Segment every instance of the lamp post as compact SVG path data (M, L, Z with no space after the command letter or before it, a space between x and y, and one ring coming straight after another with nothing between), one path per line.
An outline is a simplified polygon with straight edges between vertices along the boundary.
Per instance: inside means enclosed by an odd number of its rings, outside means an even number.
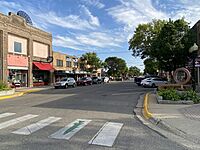
M198 47L196 43L194 43L194 45L189 49L189 53L191 53L192 57L192 88L194 92L196 90L195 77L195 59L197 55Z

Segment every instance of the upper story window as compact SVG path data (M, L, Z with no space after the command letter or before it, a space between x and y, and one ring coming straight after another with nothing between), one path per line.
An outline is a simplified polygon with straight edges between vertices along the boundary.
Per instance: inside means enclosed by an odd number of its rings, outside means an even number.
M74 67L78 68L78 62L74 62Z
M63 60L61 60L57 59L56 61L57 63L58 68L59 67L63 67Z
M22 53L22 44L18 42L14 42L14 52L18 53Z
M71 67L71 61L66 61L66 67Z

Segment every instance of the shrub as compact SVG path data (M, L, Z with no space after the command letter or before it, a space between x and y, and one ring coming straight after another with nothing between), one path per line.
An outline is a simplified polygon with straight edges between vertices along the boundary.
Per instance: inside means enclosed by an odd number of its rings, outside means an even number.
M191 100L195 103L199 103L200 101L200 96L198 96L196 92L191 90L190 90L185 93L186 97L187 100Z
M200 101L200 96L198 96L196 92L191 90L184 92L178 92L174 89L163 89L159 91L158 90L158 95L163 97L163 99L168 100L178 101L179 100L187 100L185 101L189 100L193 101L195 103L199 103Z
M165 89L167 90L162 90L158 91L159 96L162 96L163 98L163 99L176 101L181 99L181 96L177 93L175 89Z
M4 83L5 82L0 81L0 91L6 90L10 90L10 86L9 88L8 84Z

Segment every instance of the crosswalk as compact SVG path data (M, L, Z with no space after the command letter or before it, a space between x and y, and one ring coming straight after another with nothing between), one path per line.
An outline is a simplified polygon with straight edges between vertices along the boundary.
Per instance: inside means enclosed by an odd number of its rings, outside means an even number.
M123 126L123 123L111 122L105 122L104 124L95 135L89 135L92 137L90 141L86 141L88 144L112 147L119 133ZM77 119L62 127L57 131L51 132L47 138L61 140L69 140L74 136L81 130L84 130L84 127L88 125L93 120L83 119ZM20 136L31 136L32 133L36 133L42 131L40 130L45 130L45 127L47 127L56 122L57 122L63 118L59 117L50 116L42 120L38 120L37 122L30 124L24 127L18 129L14 131L11 131L11 134L14 134ZM29 114L19 117L15 117L16 113L10 112L6 112L4 113L0 113L0 118L6 119L6 117L14 117L14 119L11 119L3 122L2 123L0 119L0 133L2 128L3 129L19 124L28 120L30 120L34 118L36 118L40 115Z

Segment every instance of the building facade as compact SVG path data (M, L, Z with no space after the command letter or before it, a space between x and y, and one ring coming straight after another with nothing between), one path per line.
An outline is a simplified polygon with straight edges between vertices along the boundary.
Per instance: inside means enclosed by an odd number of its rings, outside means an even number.
M66 77L72 77L76 80L81 77L88 75L86 71L84 71L84 67L83 69L80 62L80 59L78 57L72 56L58 52L53 52L53 68L55 69L54 72L55 80L59 80Z
M8 16L0 13L0 80L7 82L7 81L12 82L16 81L20 82L22 86L26 86L31 87L35 85L41 85L41 83L45 84L49 84L53 83L53 76L52 57L53 53L52 52L52 34L41 30L34 27L26 23L25 19L15 14L10 12Z

